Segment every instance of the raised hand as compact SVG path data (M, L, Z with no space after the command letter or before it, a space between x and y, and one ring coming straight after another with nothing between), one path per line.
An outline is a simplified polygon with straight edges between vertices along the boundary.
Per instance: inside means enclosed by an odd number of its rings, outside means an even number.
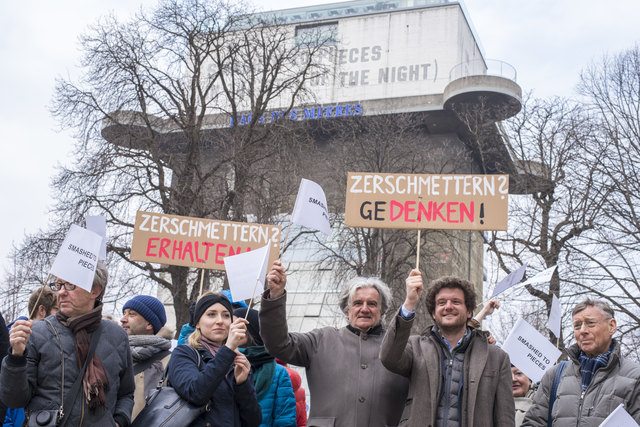
M247 327L248 321L243 318L236 318L230 326L229 333L225 345L231 349L235 351L240 345L246 344L247 336Z
M410 311L414 311L417 304L423 291L423 287L422 276L419 270L413 269L406 280L406 298L404 304L405 309Z
M9 340L12 350L12 354L17 355L23 355L25 351L27 343L32 331L31 328L32 324L32 320L17 320L13 325L9 333Z
M277 298L284 294L285 287L286 283L286 271L279 260L275 260L273 264L271 269L267 275L267 282L269 287L270 293L269 297L273 299Z

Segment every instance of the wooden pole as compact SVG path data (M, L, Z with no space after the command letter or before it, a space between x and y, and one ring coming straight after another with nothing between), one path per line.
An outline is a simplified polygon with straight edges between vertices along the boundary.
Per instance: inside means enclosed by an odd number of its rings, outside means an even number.
M40 292L33 308L32 309L31 313L29 315L29 319L32 319L34 311L36 311L38 308L38 303L41 296L44 290L44 289L48 282L51 276L51 273L49 273L41 288Z
M245 321L248 318L249 310L250 312L255 296L256 289L257 287L258 282L259 284L259 279L256 279L256 283L254 284L254 288L252 293L252 297L250 300L245 317Z
M203 282L204 278L205 268L202 268L200 284L199 293L198 299L199 298L202 296L203 292Z
M416 254L417 252L416 259L416 269L419 269L420 256L421 238L421 229L418 229L417 238L417 249Z

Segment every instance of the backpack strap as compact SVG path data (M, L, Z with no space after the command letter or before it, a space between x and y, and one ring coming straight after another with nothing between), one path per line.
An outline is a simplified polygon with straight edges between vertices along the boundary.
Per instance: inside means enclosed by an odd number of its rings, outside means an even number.
M171 354L169 350L163 350L153 355L148 359L144 361L138 363L134 365L134 376L144 371L149 368L152 364L158 360L162 360L167 356Z
M568 360L559 362L555 372L551 389L549 397L549 405L547 423L548 427L552 427L552 410L556 399L557 391L561 378L565 369L568 364Z

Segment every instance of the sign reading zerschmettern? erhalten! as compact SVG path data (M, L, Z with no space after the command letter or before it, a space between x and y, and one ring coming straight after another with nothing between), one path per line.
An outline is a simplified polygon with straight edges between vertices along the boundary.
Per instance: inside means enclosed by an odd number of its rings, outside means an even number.
M345 221L347 225L357 227L423 229L492 230L506 230L508 214L508 175L445 175L364 173L350 172L347 179Z
M277 257L279 252L281 227L276 225L269 225L216 220L137 211L131 254L131 260L218 270L225 270L224 257L250 251L271 244L269 266Z

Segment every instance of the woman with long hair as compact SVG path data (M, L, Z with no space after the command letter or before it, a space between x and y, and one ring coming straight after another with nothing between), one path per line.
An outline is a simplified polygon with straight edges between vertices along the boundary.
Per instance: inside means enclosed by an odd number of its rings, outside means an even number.
M195 329L188 339L188 344L179 345L173 350L168 369L169 382L181 397L195 405L208 405L208 410L193 422L190 426L258 427L261 421L261 410L257 400L250 371L250 364L246 357L238 351L238 346L247 340L246 320L240 318L233 321L232 305L223 294L211 293L202 296L196 303L193 319Z

